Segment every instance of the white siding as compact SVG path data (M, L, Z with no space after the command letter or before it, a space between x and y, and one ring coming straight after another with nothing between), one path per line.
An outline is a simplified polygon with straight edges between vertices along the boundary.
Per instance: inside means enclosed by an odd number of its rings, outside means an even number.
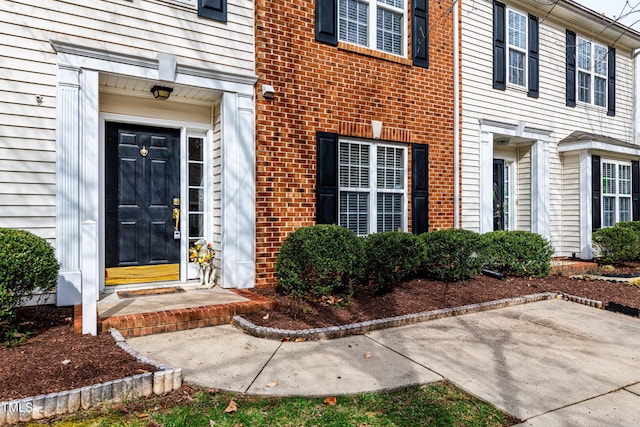
M144 58L157 59L159 52L175 55L181 65L237 75L251 75L255 74L254 49L254 6L252 0L228 0L228 23L198 17L196 7L158 0L140 0L132 1L106 0L89 2L42 0L37 2L18 0L1 0L0 5L0 90L4 94L0 100L0 226L26 228L52 241L55 237L55 168L57 58L51 40ZM109 111L123 112L107 95L102 105ZM195 108L185 106L181 113L185 119ZM128 105L130 111L145 105ZM206 123L210 123L211 115L207 112ZM42 103L36 101L37 95L42 97ZM196 111L199 120L203 113ZM192 115L187 121L195 121ZM137 114L149 112L138 110Z
M462 189L461 216L463 228L479 231L480 205L479 201L480 177L480 119L506 123L515 126L524 122L527 127L550 133L549 147L550 223L551 240L558 254L566 255L579 249L570 238L566 247L561 242L567 238L562 225L568 216L579 218L578 206L564 204L562 191L563 167L558 150L558 142L576 130L608 136L633 143L633 64L630 50L616 45L616 117L608 117L606 109L587 105L579 105L573 108L565 106L565 35L566 27L560 22L553 22L553 16L540 16L540 95L538 99L528 97L525 89L509 85L505 91L492 89L493 2L488 0L465 0L462 5L462 126L461 133ZM526 199L531 187L530 182L522 182L519 190L519 201L518 210L521 215L532 207ZM522 179L528 172L525 167L530 163L531 158L522 157L519 163L519 174ZM530 229L530 217L519 216L518 229ZM537 14L535 10L515 9L525 13ZM609 46L613 40L595 40ZM577 28L570 28L580 35L581 31ZM592 36L586 29L581 34Z
M562 206L568 212L580 212L581 205L580 200L580 154L574 154L561 156L563 167ZM562 237L561 246L558 250L566 255L570 255L574 252L580 255L580 215L563 215L561 220L562 232Z

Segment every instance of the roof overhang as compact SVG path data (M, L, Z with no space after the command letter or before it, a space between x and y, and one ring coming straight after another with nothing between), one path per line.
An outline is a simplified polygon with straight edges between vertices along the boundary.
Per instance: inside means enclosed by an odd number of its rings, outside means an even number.
M633 156L640 157L640 146L602 135L592 134L584 132L574 132L558 143L558 152L565 153L583 150L608 152L626 156Z

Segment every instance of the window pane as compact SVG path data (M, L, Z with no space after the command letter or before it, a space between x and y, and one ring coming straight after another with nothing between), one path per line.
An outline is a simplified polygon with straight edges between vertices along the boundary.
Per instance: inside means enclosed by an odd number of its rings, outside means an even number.
M378 3L380 3L384 4L398 8L402 8L403 4L402 5L402 0L378 0Z
M402 15L381 9L377 9L377 49L380 50L398 55L402 55Z
M341 142L339 156L339 172L340 178L339 182L341 187L363 188L369 188L369 146L364 144L351 143Z
M594 70L596 74L606 77L608 73L607 66L607 60L608 48L600 45L594 45Z
M623 222L631 220L630 199L629 197L621 197L619 200L619 221Z
M203 139L199 138L189 137L189 160L194 161L203 161Z
M204 211L204 189L189 189L189 211L194 212L192 211L197 211L201 212Z
M192 237L199 236L203 236L204 232L203 231L203 227L204 221L203 214L189 214L189 236Z
M584 102L591 103L591 75L587 73L579 71L578 76L578 97L579 101Z
M599 77L595 77L594 82L594 104L600 106L606 106L606 79Z
M518 47L522 49L526 49L526 27L527 29L526 17L523 15L510 10L508 22L509 26L509 44Z
M189 163L189 186L203 186L203 168L202 164L198 163Z
M626 195L631 195L631 165L619 165L619 194Z
M604 227L610 227L615 225L615 197L603 197L603 216L602 221Z
M579 68L586 71L591 72L592 63L591 58L591 43L583 39L579 38L577 45L577 62Z
M390 231L402 230L402 194L378 193L377 196L377 232Z
M403 149L392 147L377 147L377 188L396 190L400 190L404 189L404 166Z
M509 82L517 85L524 86L525 84L525 68L525 53L511 49L509 51Z
M339 221L339 225L343 226L353 231L359 235L367 235L369 226L368 224L369 210L368 193L348 192L341 192L340 195Z
M354 0L340 0L339 9L339 39L352 43L367 46L368 42L367 34L368 32L367 27L368 5Z
M616 165L611 163L604 163L603 161L601 175L602 173L602 188L603 194L616 194Z

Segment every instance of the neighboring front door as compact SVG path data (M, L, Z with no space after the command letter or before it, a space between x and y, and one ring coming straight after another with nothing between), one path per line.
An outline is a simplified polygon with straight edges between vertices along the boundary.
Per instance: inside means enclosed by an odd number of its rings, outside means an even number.
M118 123L106 123L105 222L105 247L106 284L118 284L179 279L180 245L177 216L180 206L180 130Z
M493 162L493 230L505 230L505 162L501 159L494 159Z

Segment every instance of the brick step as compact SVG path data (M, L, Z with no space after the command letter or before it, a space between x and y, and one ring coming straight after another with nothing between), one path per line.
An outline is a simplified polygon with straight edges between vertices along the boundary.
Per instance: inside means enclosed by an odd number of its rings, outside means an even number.
M568 276L584 274L585 273L596 270L598 268L598 264L594 262L585 261L577 260L553 260L551 274Z
M107 331L111 328L118 329L125 338L204 327L226 324L230 324L233 316L251 313L274 308L276 304L275 301L247 290L234 289L230 291L250 300L248 301L234 302L194 307L172 309L141 313L118 315L98 319L98 332Z

